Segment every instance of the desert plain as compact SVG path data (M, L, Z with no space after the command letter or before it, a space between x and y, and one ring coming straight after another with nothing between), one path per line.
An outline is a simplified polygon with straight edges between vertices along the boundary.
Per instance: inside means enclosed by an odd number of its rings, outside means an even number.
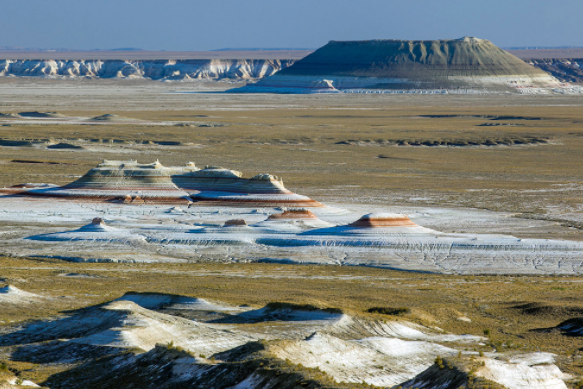
M142 244L94 240L66 242L28 239L35 236L75 231L101 214L108 226L134 231L152 229L152 225L175 230L197 227L218 228L229 219L247 218L249 223L260 223L276 210L189 206L111 204L6 195L0 199L0 248L2 272L0 356L8 382L52 387L113 387L296 387L430 387L441 379L446 387L580 387L583 370L580 335L581 251L514 257L506 252L484 262L472 251L434 257L400 257L385 263L386 251L376 252L374 259L338 247L291 248L181 245L165 242ZM59 80L9 77L0 79L0 113L55 112L46 118L28 114L0 116L0 188L25 183L68 184L104 160L158 162L166 166L181 166L188 162L239 170L249 177L267 172L282 178L287 189L326 204L331 211L312 209L319 218L334 225L347 225L367 213L386 212L408 215L418 225L447 234L476 237L492 235L579 245L582 240L583 97L572 95L488 95L372 94L306 95L236 94L224 92L239 85L234 82L171 82L95 79ZM114 114L101 122L88 119Z

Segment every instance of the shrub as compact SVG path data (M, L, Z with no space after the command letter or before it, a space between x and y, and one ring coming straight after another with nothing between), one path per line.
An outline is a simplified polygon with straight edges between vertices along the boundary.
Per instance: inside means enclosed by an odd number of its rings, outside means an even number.
M399 315L406 314L410 313L410 309L406 307L396 307L398 308L390 307L372 307L367 310L368 313L376 313L388 315Z

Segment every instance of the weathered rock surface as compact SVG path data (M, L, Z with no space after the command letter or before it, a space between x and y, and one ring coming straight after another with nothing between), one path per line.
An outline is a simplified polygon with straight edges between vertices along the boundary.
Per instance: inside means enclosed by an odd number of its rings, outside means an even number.
M368 214L363 216L358 220L350 224L350 226L355 227L373 228L378 227L414 227L418 225L411 221L409 217L405 215L393 214Z
M147 78L155 80L226 79L250 79L266 77L294 63L294 60L265 59L257 60L250 59L232 60L204 60L197 60L74 60L0 60L0 76L80 77L103 78Z
M524 61L550 74L561 81L575 83L583 83L583 58L563 59L551 58L553 59L528 59Z
M145 293L130 293L114 301L69 312L65 316L7 327L0 337L0 345L11 347L11 360L64 367L41 384L53 388L83 388L88 387L111 388L137 387L144 388L300 388L360 387L361 382L367 385L458 389L463 384L485 383L494 388L567 388L562 380L566 377L553 362L553 353L534 353L517 356L498 353L495 359L484 357L473 363L476 352L459 351L470 344L477 345L483 337L442 333L425 326L404 321L380 321L368 318L356 318L334 308L321 309L315 306L276 302L259 309L246 310L186 296ZM192 320L181 317L186 311L197 319ZM473 373L467 372L472 364L480 368Z
M561 82L550 75L497 47L487 40L466 37L455 40L413 41L392 40L349 41L345 42L333 41L273 76L236 90L238 92L309 93L367 92L392 93L399 91L421 91L469 93L511 92L532 91L541 88L561 88Z
M34 188L18 187L11 191L25 195L121 202L128 204L142 204L146 202L187 204L194 201L220 205L235 205L242 204L250 206L292 206L321 207L321 204L307 197L298 195L286 189L277 177L267 174L260 174L249 179L243 178L241 172L220 167L208 166L200 170L192 162L182 167L165 167L157 161L150 164L140 164L135 161L110 161L106 160L77 180L61 187Z

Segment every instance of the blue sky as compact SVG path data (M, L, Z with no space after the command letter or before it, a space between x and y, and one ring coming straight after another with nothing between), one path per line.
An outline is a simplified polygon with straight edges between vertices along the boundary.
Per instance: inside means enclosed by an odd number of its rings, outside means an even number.
M583 46L583 0L359 0L236 0L157 0L102 0L96 1L72 0L0 0L0 46L17 46L42 48L97 49L136 47L151 50L208 50L228 47L232 48L253 47L317 48L332 40L393 39L438 39L474 36L490 40L500 46Z

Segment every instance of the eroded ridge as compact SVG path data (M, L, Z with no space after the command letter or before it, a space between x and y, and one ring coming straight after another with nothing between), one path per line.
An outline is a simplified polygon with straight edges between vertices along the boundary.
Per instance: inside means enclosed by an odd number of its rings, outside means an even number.
M115 300L71 311L60 317L10 326L0 335L0 349L9 350L10 360L57 367L58 371L39 384L53 388L82 388L89 387L112 388L126 387L128 382L141 387L171 388L176 387L243 388L359 388L364 384L379 387L392 387L437 389L467 387L558 389L567 389L563 380L570 378L555 365L555 355L550 353L476 352L487 339L476 335L460 335L390 316L383 319L337 308L281 302L272 302L262 307L237 306L190 296L130 292Z
M15 193L32 196L58 197L75 199L120 202L127 204L141 204L145 202L186 204L203 202L208 205L287 206L318 207L323 205L309 198L293 193L284 187L283 181L270 174L260 174L248 179L243 177L241 172L214 166L207 166L202 169L198 168L192 162L180 167L165 167L158 161L148 164L141 164L136 161L113 161L105 160L76 181L60 187L40 187L28 184L19 185L3 190L4 193Z

